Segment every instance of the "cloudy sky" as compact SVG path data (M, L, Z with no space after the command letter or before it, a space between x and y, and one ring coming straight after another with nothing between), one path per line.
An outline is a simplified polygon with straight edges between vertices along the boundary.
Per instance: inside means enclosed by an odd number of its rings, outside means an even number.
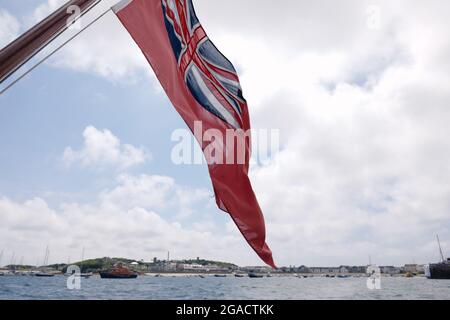
M268 239L278 265L322 265L367 264L369 254L376 264L424 263L439 260L435 235L440 234L444 249L450 256L450 38L449 1L443 1L285 0L281 9L279 2L267 0L224 1L194 0L197 12L210 37L237 67L250 108L254 128L281 129L281 148L269 165L251 167L251 177L266 218ZM79 260L84 246L87 257L121 256L139 259L164 258L169 249L173 259L197 257L229 261L244 265L261 264L228 217L216 208L206 167L199 165L176 165L171 162L172 131L186 126L170 104L137 47L111 12L0 98L0 251L4 250L2 265L10 263L14 253L16 263L42 264L46 245L50 246L50 262ZM0 48L5 45L60 5L65 0L0 0ZM104 0L103 4L82 21L84 25L116 1Z

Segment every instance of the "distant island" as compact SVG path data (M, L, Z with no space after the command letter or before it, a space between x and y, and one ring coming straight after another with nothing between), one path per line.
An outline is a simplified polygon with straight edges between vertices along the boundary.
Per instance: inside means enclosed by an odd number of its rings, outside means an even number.
M93 272L93 273L109 269L120 263L138 271L145 272L157 272L161 273L165 272L200 271L216 271L229 272L233 270L237 270L239 267L232 263L208 260L203 259L177 260L170 261L164 260L159 260L155 258L150 262L139 261L123 258L114 258L105 257L76 262L70 265L76 265L81 268L81 273L89 272ZM67 269L68 264L56 264L54 265L49 265L48 267L64 271Z

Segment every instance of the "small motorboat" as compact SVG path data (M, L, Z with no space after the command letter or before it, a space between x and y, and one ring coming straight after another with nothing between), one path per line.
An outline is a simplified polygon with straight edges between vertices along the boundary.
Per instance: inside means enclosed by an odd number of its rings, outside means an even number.
M214 277L222 278L226 278L228 276L224 274L215 274Z
M37 272L39 273L35 273L34 276L39 277L54 277L55 275L56 274L45 272Z
M86 273L78 273L74 272L72 273L66 273L65 276L70 276L74 275L78 276L82 278L89 278L93 276L93 273L92 272Z
M234 274L234 276L238 278L242 278L246 276L243 274Z
M89 278L94 275L92 274L94 273L82 273L81 272L80 277L85 278Z
M262 278L265 277L261 274L259 274L252 272L250 272L248 275L249 278Z

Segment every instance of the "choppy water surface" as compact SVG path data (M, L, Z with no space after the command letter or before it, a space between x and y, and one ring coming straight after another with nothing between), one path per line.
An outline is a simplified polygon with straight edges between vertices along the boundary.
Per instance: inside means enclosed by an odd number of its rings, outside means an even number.
M253 279L247 278L216 278L212 277L200 278L159 278L142 276L137 279L119 280L101 279L97 277L81 280L81 290L68 290L66 284L67 278L63 276L56 276L52 278L42 278L27 276L17 277L5 276L0 278L0 299L147 299L276 299L422 299L450 299L450 280L430 280L423 278L382 278L382 289L371 291L367 289L365 278L299 278L293 277Z

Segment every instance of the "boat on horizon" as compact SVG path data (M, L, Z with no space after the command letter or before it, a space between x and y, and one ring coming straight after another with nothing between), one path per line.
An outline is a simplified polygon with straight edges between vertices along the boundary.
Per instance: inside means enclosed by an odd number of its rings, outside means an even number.
M41 272L34 273L34 276L39 277L54 277L55 275L54 273L42 272Z
M428 279L450 280L450 258L449 258L445 261L441 261L443 262L433 264L429 264L425 266L425 274Z
M45 252L43 267L38 270L37 272L33 273L34 276L39 277L46 277L46 278L50 277L54 277L55 275L54 273L50 273L48 270L48 265L50 250L49 251L49 246L47 245Z
M80 277L85 278L89 278L93 276L93 273L82 273L81 272Z
M82 278L89 278L93 276L93 273L92 272L86 273L80 273L78 274L75 272L71 273L65 273L65 276L68 276L77 275Z
M248 275L249 278L261 278L265 277L263 275L252 272L251 271Z
M102 271L99 273L101 278L104 279L134 279L138 277L138 274L135 272L126 267L125 267L120 263L119 262L113 269L106 271Z
M79 276L83 278L88 278L92 276L93 274L92 272L84 273L82 272L83 270L83 265L85 252L85 248L83 246L82 251L80 266L80 271L81 271L80 275Z
M450 280L450 258L447 258L447 260L445 260L439 238L439 236L436 236L439 248L441 258L441 262L437 263L432 263L424 266L425 276L429 279Z

